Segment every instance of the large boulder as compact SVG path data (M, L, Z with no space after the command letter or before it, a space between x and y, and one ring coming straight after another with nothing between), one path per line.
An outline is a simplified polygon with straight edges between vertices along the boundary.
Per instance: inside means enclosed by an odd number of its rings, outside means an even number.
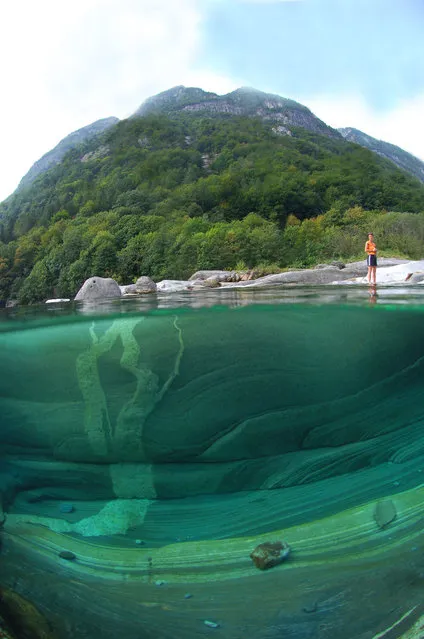
M138 294L142 294L155 293L157 289L155 282L149 277L145 276L140 276L137 280L135 284L135 292Z
M84 282L83 286L80 289L75 297L75 300L80 301L91 301L104 299L117 298L121 297L121 291L119 286L116 281L111 278L104 278L95 276L90 278Z

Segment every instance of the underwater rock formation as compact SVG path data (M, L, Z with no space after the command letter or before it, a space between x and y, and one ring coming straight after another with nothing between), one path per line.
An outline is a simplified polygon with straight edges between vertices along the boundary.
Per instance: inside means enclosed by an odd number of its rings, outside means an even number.
M267 639L299 624L299 637L358 639L383 630L396 621L395 610L405 612L404 599L418 606L408 619L411 627L424 612L419 608L421 528L423 507L424 437L422 311L417 308L274 305L253 307L127 313L96 317L80 316L4 324L0 334L0 408L1 414L0 487L6 519L2 532L0 584L32 602L51 622L60 639L68 639L82 630L91 639L101 627L102 639L124 634L129 639L196 638L205 630L204 619L216 622L226 639ZM284 540L296 554L282 569L258 571L249 556L254 548L262 548L272 540ZM365 578L375 598L385 597L372 607L362 590ZM403 599L393 584L403 582L408 595ZM241 614L251 598L253 602L244 622ZM88 592L94 605L84 610ZM277 561L288 549L281 543ZM325 630L316 621L325 617Z

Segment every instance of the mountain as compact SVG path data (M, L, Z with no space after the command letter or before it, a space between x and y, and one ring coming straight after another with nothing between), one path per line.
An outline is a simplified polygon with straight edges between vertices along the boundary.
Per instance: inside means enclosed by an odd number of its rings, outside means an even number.
M102 133L109 128L119 122L119 119L115 117L108 117L81 128L73 132L63 139L52 149L35 162L19 183L18 189L25 187L32 183L40 174L45 172L62 161L66 153L80 144Z
M170 116L180 113L198 115L231 115L257 117L276 124L279 133L291 135L291 127L302 127L310 131L336 139L341 136L338 132L321 121L306 107L292 100L247 87L243 87L222 96L196 88L189 88L182 86L177 86L148 99L136 110L132 117L138 117L150 114L164 114Z
M371 228L377 236L382 253L421 258L424 218L424 184L378 154L351 142L316 118L307 108L289 100L250 89L240 89L221 97L196 89L175 88L147 100L133 117L108 125L104 131L81 139L71 135L69 150L29 183L0 204L0 303L12 298L27 304L51 297L72 297L88 276L112 277L122 285L134 281L141 275L150 275L154 280L186 278L197 270L258 268L258 272L274 272L280 268L311 266L328 261L359 259L363 253L364 239Z
M424 182L424 163L413 155L394 145L374 138L359 130L354 128L349 127L347 128L339 128L338 130L345 139L349 141L357 144L372 151L396 164L400 168L415 176L422 182Z

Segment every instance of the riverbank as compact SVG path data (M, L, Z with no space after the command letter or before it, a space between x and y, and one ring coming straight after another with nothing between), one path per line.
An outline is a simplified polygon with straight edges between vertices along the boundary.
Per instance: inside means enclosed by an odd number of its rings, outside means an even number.
M91 277L82 286L75 297L75 301L91 301L118 298L131 298L160 293L172 293L186 291L205 291L205 289L236 288L257 288L287 285L309 286L332 285L367 285L367 267L364 260L345 264L340 262L319 265L313 268L294 270L257 277L254 271L205 270L196 272L187 280L172 280L168 279L156 282L146 276L141 276L135 284L120 285L111 278ZM424 260L413 261L395 258L380 258L377 273L377 284L383 285L416 284L424 284ZM71 301L70 298L48 299L46 303L64 302Z

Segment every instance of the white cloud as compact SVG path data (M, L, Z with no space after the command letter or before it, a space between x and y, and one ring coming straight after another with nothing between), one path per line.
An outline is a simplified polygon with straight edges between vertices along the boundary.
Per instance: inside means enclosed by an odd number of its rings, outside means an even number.
M424 110L424 93L413 99L408 99L398 105L395 109L382 113L373 110L364 99L357 96L346 96L338 97L318 96L303 102L318 117L334 128L349 127L354 127L376 138L396 145L409 152L424 161L424 129L420 124Z
M78 0L59 2L55 0L23 0L18 3L8 3L2 10L2 37L0 41L2 99L0 103L0 133L2 144L0 167L0 202L13 191L20 179L35 161L71 132L98 119L112 115L123 119L135 111L145 98L179 84L199 86L222 94L237 87L234 82L210 69L202 70L196 63L202 43L202 17L200 0L119 0Z

